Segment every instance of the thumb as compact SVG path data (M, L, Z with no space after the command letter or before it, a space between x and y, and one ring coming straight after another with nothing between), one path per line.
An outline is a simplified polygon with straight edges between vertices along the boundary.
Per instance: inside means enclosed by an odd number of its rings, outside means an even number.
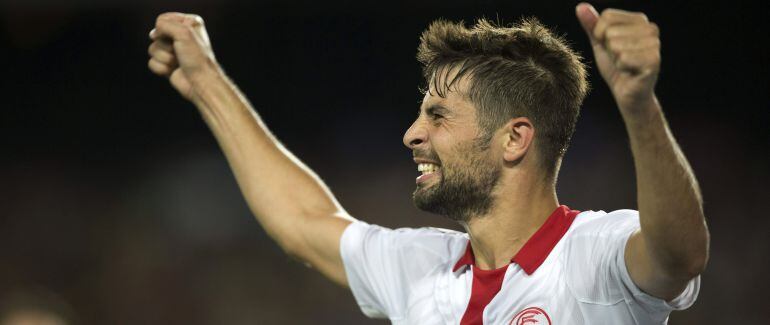
M583 2L576 6L576 15L580 23L590 39L591 43L595 45L597 41L593 35L593 31L599 19L599 15L595 8L590 4Z

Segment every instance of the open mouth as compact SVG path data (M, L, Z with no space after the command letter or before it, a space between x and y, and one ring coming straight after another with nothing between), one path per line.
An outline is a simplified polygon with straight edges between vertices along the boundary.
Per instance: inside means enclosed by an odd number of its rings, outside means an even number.
M428 174L430 174L440 170L440 166L430 163L422 163L418 164L418 171L423 173L423 175Z
M418 185L427 181L430 179L435 177L441 173L441 169L440 166L432 163L419 163L417 168L421 175L417 177L416 182Z

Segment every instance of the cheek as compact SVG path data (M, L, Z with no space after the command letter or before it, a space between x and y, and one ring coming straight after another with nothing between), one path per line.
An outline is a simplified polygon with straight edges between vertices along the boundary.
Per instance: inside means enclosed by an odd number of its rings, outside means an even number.
M456 137L449 133L439 127L432 129L429 134L430 135L429 139L432 150L441 156L444 157L456 156L462 152L459 144L463 141L458 141Z
M468 163L469 163L468 156L462 152L458 152L455 147L451 149L448 149L440 153L438 158L441 164L442 175L447 176L451 178L454 175L461 174L469 168Z
M476 142L467 142L454 148L448 156L447 154L447 164L450 172L461 173L474 173L492 168L494 168L496 159L490 150L483 150L478 148Z
M445 162L451 155L450 150L441 139L434 138L430 138L430 145L429 149L430 153L430 159L437 161L443 167Z

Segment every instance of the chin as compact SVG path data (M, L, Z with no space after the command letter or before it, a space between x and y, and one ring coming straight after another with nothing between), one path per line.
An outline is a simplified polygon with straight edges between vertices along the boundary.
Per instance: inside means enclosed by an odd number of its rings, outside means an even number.
M432 186L426 186L424 187L419 187L415 190L413 194L412 199L414 206L423 211L431 213L442 214L443 210L440 206L439 200L436 197L436 193Z
M421 203L426 201L426 198L428 194L427 192L427 188L418 185L418 187L416 188L412 194L412 200L415 206L419 207L420 208Z

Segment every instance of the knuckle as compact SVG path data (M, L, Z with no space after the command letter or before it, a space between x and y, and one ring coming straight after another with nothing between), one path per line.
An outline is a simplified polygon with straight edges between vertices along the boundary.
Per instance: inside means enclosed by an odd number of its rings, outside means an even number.
M609 10L611 9L604 9L599 15L599 21L611 19L612 15L612 12Z
M602 10L602 11L600 15L602 17L609 17L614 15L617 14L618 10L616 9L610 8L609 8Z
M160 22L168 20L172 18L173 18L175 13L167 12L159 15L158 16L156 20L156 22Z
M152 59L151 58L148 62L148 68L152 71L158 73L162 73L163 71L163 66L159 63L156 61Z
M202 17L198 15L192 14L190 16L192 23L193 26L200 26L204 25L204 21Z
M594 29L593 32L594 37L598 39L604 39L607 33L606 31L606 27L605 23L601 20L599 20Z
M166 12L159 15L159 17L161 17L165 19L175 18L180 16L182 14L178 12Z
M163 43L156 41L157 42L153 42L150 46L150 50L156 52L162 51L165 50Z
M162 32L166 32L171 24L172 23L168 20L159 18L156 22L155 27L156 30Z
M193 14L187 14L183 15L180 21L184 26L198 27L202 26L204 24L203 19L199 15Z
M170 65L175 64L176 60L176 57L173 55L167 52L164 52L163 55L164 61L168 64Z
M194 34L194 29L190 26L184 26L184 28L182 28L179 36L179 39L184 41L192 39Z
M649 28L653 35L658 36L660 33L660 29L658 25L654 23L649 23Z
M160 63L167 64L168 62L168 57L161 52L157 53L153 56L153 59Z

